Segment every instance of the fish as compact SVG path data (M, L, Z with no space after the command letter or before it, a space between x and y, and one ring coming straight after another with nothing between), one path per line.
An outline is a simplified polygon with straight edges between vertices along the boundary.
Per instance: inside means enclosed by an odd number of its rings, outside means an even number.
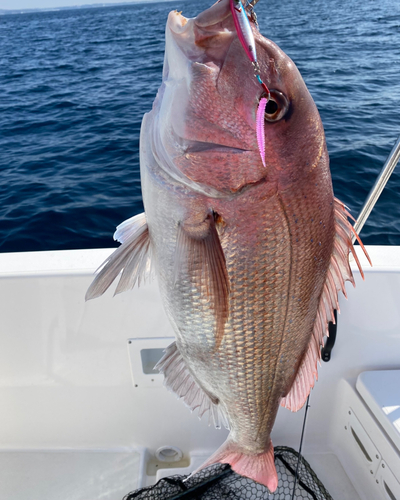
M324 130L317 108L295 64L274 42L261 35L250 18L260 74L270 93L268 103L236 31L228 0L222 0L189 20L177 11L169 12L166 28L165 58L161 85L150 112L144 115L140 139L140 166L144 211L119 225L114 236L121 244L100 268L86 295L87 300L99 297L120 276L114 293L120 293L144 282L154 271L157 277L165 310L177 337L158 364L166 385L193 410L197 408L200 417L207 413L218 428L224 423L231 429L227 440L203 465L228 462L233 470L264 485L273 493L278 484L271 433L279 406L298 411L304 404L317 377L317 367L329 322L333 322L339 291L346 295L345 281L355 284L348 257L352 252L363 276L352 242L355 232L349 220L350 214L346 206L334 197ZM257 141L257 110L262 99L264 117L262 158Z

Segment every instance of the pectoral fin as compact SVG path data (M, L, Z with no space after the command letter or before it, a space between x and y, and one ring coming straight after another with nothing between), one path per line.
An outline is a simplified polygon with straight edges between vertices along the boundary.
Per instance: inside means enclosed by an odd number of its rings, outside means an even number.
M205 283L205 292L215 315L216 325L216 349L221 345L226 322L229 314L229 281L225 258L217 230L213 214L209 214L200 225L179 224L176 247L174 277L176 283L182 275L187 276L195 283Z
M334 315L334 308L339 311L338 292L342 291L346 298L345 281L349 281L355 286L353 275L349 263L349 253L352 252L363 280L364 278L360 263L352 243L352 235L355 234L370 264L372 265L366 250L347 217L351 217L344 204L335 198L334 202L335 220L335 231L334 246L325 282L320 299L319 305L314 323L313 331L309 345L304 355L295 379L290 391L281 401L281 405L293 411L298 411L304 404L318 376L317 366L321 356L321 348L324 344L324 336L328 334L328 322L335 322Z
M130 289L134 287L137 282L139 286L141 281L146 279L151 272L151 255L150 242L148 228L146 218L144 212L125 221L117 227L117 230L114 235L114 239L121 242L123 244L113 252L100 267L97 275L87 291L85 299L88 300L99 297L103 294L122 271L122 274L115 292L117 294Z

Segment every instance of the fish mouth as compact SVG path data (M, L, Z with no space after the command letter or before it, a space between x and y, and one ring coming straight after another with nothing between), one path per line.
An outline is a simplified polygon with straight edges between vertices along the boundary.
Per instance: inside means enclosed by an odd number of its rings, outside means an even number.
M168 38L168 32L171 34L174 42L179 48L182 54L191 62L196 62L214 68L221 69L231 42L236 34L230 10L229 0L221 0L208 9L199 14L196 18L187 18L177 11L170 12L167 22L167 40Z
M244 149L235 147L228 146L221 144L208 142L194 141L186 141L187 145L185 149L185 154L210 152L213 153L221 153L242 154L249 151L248 149Z
M220 0L209 8L199 14L194 18L187 18L181 14L183 12L173 11L169 13L167 24L168 28L177 35L184 34L189 31L194 27L197 28L198 33L197 34L196 41L198 44L201 34L206 35L207 33L211 36L215 35L220 32L227 33L233 31L225 26L224 23L231 15L229 0ZM232 29L234 25L233 22L229 24Z
M198 86L204 87L208 85L213 89L217 88L219 77L232 42L237 37L230 8L229 0L222 0L193 18L186 18L181 12L173 11L169 13L166 29L166 42L162 92L165 97L160 112L160 123L166 134L175 146L178 155L183 154L242 153L248 150L237 147L237 139L218 127L219 141L215 141L213 136L206 138L198 136L194 127L188 135L188 123L199 118L193 110ZM169 129L167 133L167 123Z
M241 154L252 151L251 150L226 144L208 141L202 141L194 139L187 139L181 136L172 129L171 132L171 136L175 145L175 150L180 152L181 155L185 155L207 153L237 154Z

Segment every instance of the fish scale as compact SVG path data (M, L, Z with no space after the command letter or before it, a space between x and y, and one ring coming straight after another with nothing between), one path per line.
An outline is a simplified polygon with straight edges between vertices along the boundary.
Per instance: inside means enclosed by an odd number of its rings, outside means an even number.
M232 317L232 328L227 327L224 337L224 343L232 342L235 346L231 365L243 366L247 367L247 372L235 372L240 384L244 385L248 389L242 397L249 407L253 402L256 407L250 409L252 414L257 415L257 406L264 408L264 403L271 381L264 382L264 378L272 371L267 368L273 358L268 352L269 341L265 338L265 331L270 330L270 323L274 323L276 316L266 309L264 289L258 286L259 276L264 274L266 278L270 276L271 285L283 280L268 270L268 262L276 262L275 254L271 254L263 238L264 248L262 252L257 253L257 264L251 272L248 267L243 269L243 273L237 276L235 263L241 259L239 255L228 248L225 249L228 272L232 273L231 283L230 306L233 312ZM285 302L285 297L279 288L275 296L277 301ZM243 343L243 338L245 343L244 358L239 355L238 343ZM235 243L235 238L230 234L226 234L226 241L231 241L234 248L241 246ZM270 226L269 221L260 214L260 219L266 221L265 225ZM254 374L254 366L263 367ZM242 289L247 291L247 296L243 297ZM251 283L253 274L256 278L253 285ZM237 233L241 234L241 228L237 227ZM232 399L236 399L237 395L233 394ZM279 307L270 308L279 311ZM276 252L277 245L272 245ZM263 224L260 229L261 234L263 231ZM224 238L221 242L224 246ZM280 260L284 260L283 254ZM253 348L259 346L258 350ZM269 320L265 321L266 316Z

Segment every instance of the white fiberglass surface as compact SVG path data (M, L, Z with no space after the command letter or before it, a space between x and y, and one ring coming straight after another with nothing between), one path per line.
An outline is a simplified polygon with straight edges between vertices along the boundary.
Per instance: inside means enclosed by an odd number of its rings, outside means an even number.
M375 417L380 423L395 445L400 453L400 370L381 370L379 371L369 371L361 373L357 379L356 388Z
M201 421L161 385L153 388L133 386L128 344L130 338L172 338L173 332L162 308L156 282L114 297L112 289L101 298L85 303L84 297L95 270L105 258L95 250L90 268L85 260L81 269L73 261L81 258L80 252L67 252L63 256L57 255L61 272L49 272L45 257L41 255L35 272L35 255L20 255L29 264L29 272L25 275L20 267L6 266L5 261L16 261L15 256L2 255L0 267L4 272L0 274L1 336L0 364L0 449L117 448L123 446L142 446L154 451L163 445L176 445L186 453L192 448L212 449L225 439L226 433L209 428L206 421Z
M75 451L68 450L58 451L0 451L0 498L6 500L56 500L121 500L128 493L138 488L138 484L140 461L140 453L133 451L127 452Z
M84 296L94 271L112 250L78 251L0 255L0 304L2 321L0 332L0 446L0 470L11 448L17 465L15 469L39 478L46 477L48 459L50 475L52 465L51 452L37 460L29 460L29 454L51 449L56 455L62 449L68 448L71 452L60 457L74 469L73 463L106 464L112 481L117 481L118 459L108 455L88 463L79 450L92 448L110 450L126 447L145 447L152 458L157 449L163 446L177 446L186 458L193 453L210 453L226 439L227 431L208 427L206 418L201 421L160 384L134 384L132 362L141 359L140 352L134 354L129 339L163 339L159 346L156 340L151 340L145 348L164 348L166 339L174 336L162 307L156 282L114 297L111 289L101 298L85 303ZM339 441L332 440L343 408L343 379L354 388L359 373L368 370L400 368L400 247L368 247L374 267L364 264L365 282L355 270L357 288L347 284L348 301L341 297L337 340L330 363L323 363L319 370L319 379L312 392L303 450L306 458L335 453L343 464ZM295 414L280 408L272 435L273 443L298 448L303 420L304 409ZM80 467L83 476L73 476L78 484L97 472ZM315 461L316 472L327 470L329 482L329 465L322 467L323 459ZM1 494L0 498L19 498ZM26 489L26 498L33 498ZM54 459L54 471L58 470Z

